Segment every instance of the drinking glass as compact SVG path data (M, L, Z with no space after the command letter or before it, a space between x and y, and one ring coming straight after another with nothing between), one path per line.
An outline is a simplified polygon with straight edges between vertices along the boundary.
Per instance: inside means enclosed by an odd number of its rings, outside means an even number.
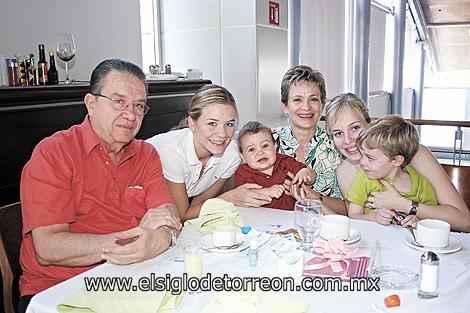
M296 201L294 209L295 223L296 229L300 237L302 242L301 249L308 251L312 250L312 245L318 231L321 220L322 212L322 205L321 201L312 199L305 199Z
M199 247L198 245L188 245L183 248L184 250L184 259L185 271L187 275L188 279L193 278L201 279L202 275L202 259ZM195 294L201 292L199 291L190 290L189 293L190 295Z
M74 58L76 53L76 49L73 34L69 33L60 33L57 45L57 55L65 64L65 73L66 75L65 84L69 84L71 82L69 78L68 67L68 62Z

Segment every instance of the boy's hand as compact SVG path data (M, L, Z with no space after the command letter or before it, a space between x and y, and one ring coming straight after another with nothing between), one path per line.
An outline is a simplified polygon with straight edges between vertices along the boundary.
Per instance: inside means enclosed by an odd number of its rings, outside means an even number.
M402 220L401 225L405 227L408 226L412 226L410 227L416 228L417 224L418 223L420 219L415 215L408 215Z
M387 209L378 209L368 214L372 215L371 216L373 221L383 225L388 225L391 223L393 216L391 210Z

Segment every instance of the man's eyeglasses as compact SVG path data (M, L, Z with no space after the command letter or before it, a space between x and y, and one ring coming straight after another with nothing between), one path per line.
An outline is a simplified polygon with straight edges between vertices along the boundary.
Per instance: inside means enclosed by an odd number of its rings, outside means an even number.
M148 112L149 108L144 102L131 102L128 100L122 98L118 98L114 99L104 95L96 93L93 93L94 96L102 97L112 101L114 109L119 111L123 111L125 110L131 105L133 106L133 110L137 115L142 116L146 114Z

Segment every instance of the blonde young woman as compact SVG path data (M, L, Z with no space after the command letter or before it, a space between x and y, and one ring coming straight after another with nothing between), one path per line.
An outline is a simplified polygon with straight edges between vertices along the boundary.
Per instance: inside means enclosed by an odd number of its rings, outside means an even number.
M421 203L414 207L412 201L405 198L396 191L393 186L385 181L383 183L387 190L383 192L373 192L368 199L371 207L377 209L395 209L407 213L413 210L419 219L432 218L447 221L454 230L470 232L470 212L467 206L436 159L426 147L421 144L410 165L429 180L434 187L438 203L437 206ZM369 111L361 99L354 94L346 93L334 97L327 105L325 110L327 130L333 135L335 147L346 158L336 170L339 186L343 195L347 195L350 186L360 167L359 163L361 155L356 145L356 139L363 129L367 127L370 121Z
M205 200L219 196L223 199L245 207L258 207L271 202L271 198L255 192L257 188L263 188L255 184L246 184L219 195L226 182L234 173L240 163L238 147L232 138L237 127L238 113L234 98L228 90L215 84L202 86L192 98L189 105L188 117L179 125L183 128L157 135L147 140L155 147L161 158L164 175L170 191L180 211L180 216L185 220L197 217Z

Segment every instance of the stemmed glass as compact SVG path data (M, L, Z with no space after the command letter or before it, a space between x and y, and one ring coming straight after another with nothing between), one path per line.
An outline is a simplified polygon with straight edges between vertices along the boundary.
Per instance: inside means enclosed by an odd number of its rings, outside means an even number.
M295 223L296 229L300 237L302 242L301 249L308 251L312 250L313 242L317 234L319 227L322 214L322 202L318 200L308 199L296 201L294 209Z
M69 84L71 82L69 78L68 67L68 62L74 58L76 53L76 49L73 34L69 33L60 33L57 45L57 55L61 60L65 62L65 71L66 75L65 84Z

